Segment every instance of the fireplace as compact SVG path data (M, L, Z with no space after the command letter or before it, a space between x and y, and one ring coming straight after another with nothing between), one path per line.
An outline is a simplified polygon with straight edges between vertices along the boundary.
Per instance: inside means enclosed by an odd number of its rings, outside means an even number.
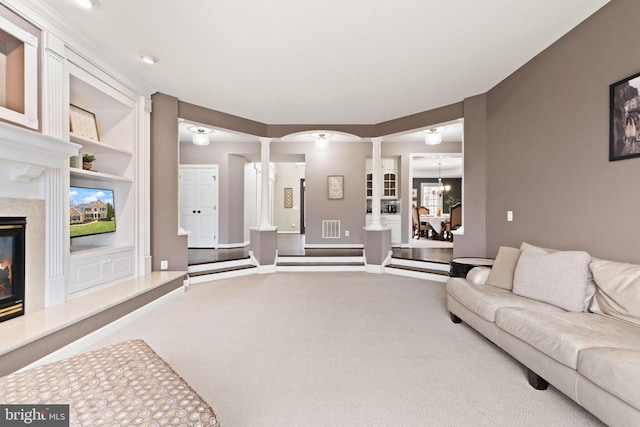
M24 314L25 276L25 239L26 217L0 217L0 322Z

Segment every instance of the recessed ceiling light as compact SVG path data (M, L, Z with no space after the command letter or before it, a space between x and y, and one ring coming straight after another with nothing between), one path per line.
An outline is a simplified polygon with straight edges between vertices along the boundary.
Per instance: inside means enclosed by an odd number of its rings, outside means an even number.
M158 62L157 58L147 55L145 55L141 57L142 61L148 64L154 64Z
M97 0L75 0L78 5L86 9L91 9L97 7L98 3Z

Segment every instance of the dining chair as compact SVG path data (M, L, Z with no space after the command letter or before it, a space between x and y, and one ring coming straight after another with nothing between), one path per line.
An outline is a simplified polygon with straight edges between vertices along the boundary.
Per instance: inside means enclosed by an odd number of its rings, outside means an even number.
M414 238L419 238L423 236L428 239L429 231L431 227L428 223L424 224L420 221L420 217L418 208L413 207L412 210L413 222Z
M450 215L448 221L444 223L443 232L443 236L447 239L445 240L453 241L453 236L452 231L462 226L462 206L460 201L458 203L450 207Z

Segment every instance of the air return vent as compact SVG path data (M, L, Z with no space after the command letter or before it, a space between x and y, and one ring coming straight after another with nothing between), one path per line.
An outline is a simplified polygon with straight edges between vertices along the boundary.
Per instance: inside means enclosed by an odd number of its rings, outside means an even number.
M340 220L322 220L322 238L328 239L333 238L340 238Z

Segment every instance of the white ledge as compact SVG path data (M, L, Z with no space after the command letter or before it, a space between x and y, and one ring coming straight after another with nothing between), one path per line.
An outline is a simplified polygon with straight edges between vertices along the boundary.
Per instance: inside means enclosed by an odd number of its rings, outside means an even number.
M12 125L6 123L0 122L0 158L4 160L44 167L53 168L60 168L64 166L69 157L77 155L80 145L64 141L36 132Z

